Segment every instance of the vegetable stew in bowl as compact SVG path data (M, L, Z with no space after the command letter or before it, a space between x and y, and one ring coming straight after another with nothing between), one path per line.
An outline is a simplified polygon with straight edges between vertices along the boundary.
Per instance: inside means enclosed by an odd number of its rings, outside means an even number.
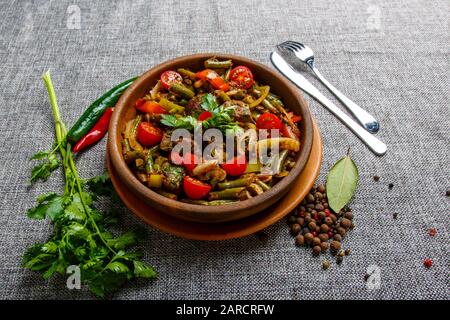
M270 86L259 81L248 66L237 64L231 59L219 59L212 57L203 62L204 68L194 70L186 67L166 70L159 75L159 80L149 89L147 94L139 98L131 107L136 109L135 117L127 121L121 133L122 150L123 158L137 179L145 186L165 197L187 203L210 206L225 205L254 198L270 190L287 176L296 163L296 156L302 147L300 137L302 117L293 113L280 97L271 92Z

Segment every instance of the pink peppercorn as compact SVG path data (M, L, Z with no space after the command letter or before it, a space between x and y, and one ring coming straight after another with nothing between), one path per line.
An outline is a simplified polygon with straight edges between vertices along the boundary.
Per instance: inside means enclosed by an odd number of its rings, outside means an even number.
M432 237L433 237L437 234L437 230L435 228L431 228L428 230L428 234Z
M433 262L431 259L427 258L426 260L425 258L423 263L426 268L430 268L432 266Z

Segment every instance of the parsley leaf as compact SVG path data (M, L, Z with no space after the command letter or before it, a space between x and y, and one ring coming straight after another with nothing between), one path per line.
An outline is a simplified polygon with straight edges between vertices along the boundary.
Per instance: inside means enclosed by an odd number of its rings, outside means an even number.
M210 112L214 114L220 112L219 107L219 105L214 95L210 93L207 93L201 97L201 107L205 110Z
M199 123L197 119L192 116L178 117L174 115L161 114L161 123L167 126L177 128L182 128L190 130L194 129L198 124Z
M60 163L55 153L53 152L42 152L42 151L33 155L29 160L44 160L44 161L32 168L32 176L30 182L32 183L40 179L46 181L49 177L51 173L59 167Z
M56 194L52 192L44 195L42 195L37 198L38 204L33 208L28 210L27 214L29 218L36 219L43 219L47 216L52 220L57 219L64 211L64 204L65 198Z

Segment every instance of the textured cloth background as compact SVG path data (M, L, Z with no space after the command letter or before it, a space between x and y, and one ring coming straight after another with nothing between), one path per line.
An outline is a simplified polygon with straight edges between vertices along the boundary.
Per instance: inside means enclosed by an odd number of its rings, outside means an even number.
M289 39L303 41L315 50L319 69L335 85L380 120L381 130L378 135L389 147L385 157L376 157L347 129L320 105L307 97L322 133L324 157L320 181L324 181L330 166L351 148L360 172L360 184L352 205L357 226L343 242L345 248L352 248L353 252L340 267L334 264L328 271L321 271L321 258L312 257L310 250L295 247L284 220L267 229L268 239L262 242L255 235L235 240L219 242L187 241L146 227L149 237L143 245L145 260L157 269L160 278L151 282L139 282L126 287L114 298L123 299L213 299L217 298L294 299L426 299L449 299L449 198L444 195L449 187L449 122L449 1L396 1L356 0L334 1L315 0L299 1L228 1L206 0L194 2L178 1L4 1L0 2L0 137L0 298L88 299L94 297L85 290L68 291L62 278L45 281L39 275L20 267L21 254L33 243L46 240L52 228L48 221L32 221L25 216L26 210L33 206L37 195L62 188L62 174L56 174L47 182L28 187L31 165L26 158L37 151L48 149L53 141L53 123L47 93L39 76L50 67L64 119L68 125L73 123L89 103L112 86L161 62L176 56L198 52L222 52L242 55L269 65L269 54L276 43ZM79 172L85 178L104 172L105 140L78 159ZM381 274L381 289L369 291L363 278L369 265L379 266ZM126 209L122 209L123 229L143 224ZM77 7L67 8L77 4L81 18L80 29L69 29ZM426 270L422 260L428 256L434 260L433 268ZM429 227L436 227L439 233L433 239L426 234ZM306 75L328 96L332 95L308 74ZM375 175L382 177L378 184L371 179ZM395 187L389 191L388 184L392 182ZM395 211L399 215L395 221L392 216Z

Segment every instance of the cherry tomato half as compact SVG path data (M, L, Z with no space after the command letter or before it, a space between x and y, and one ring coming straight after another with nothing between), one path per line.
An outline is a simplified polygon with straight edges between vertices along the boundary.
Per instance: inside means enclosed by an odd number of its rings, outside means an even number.
M267 112L259 116L256 122L256 127L259 129L264 129L268 130L275 129L282 130L283 126L283 124L281 120L275 115L271 113Z
M162 106L157 103L153 101L149 101L144 99L139 99L136 101L135 108L138 110L145 113L158 114L166 114L168 113Z
M183 188L186 195L191 199L196 200L200 199L204 197L208 194L211 189L211 186L198 180L188 176L183 177Z
M183 165L187 170L192 171L197 165L199 163L198 158L195 154L191 153L188 153L182 156L178 153L172 151L170 156L171 162L177 165Z
M198 116L198 120L203 121L208 119L212 117L212 113L208 111L204 111Z
M174 71L170 70L163 72L160 77L161 82L162 86L166 89L169 89L172 84L177 83L181 83L183 79L182 80L182 76L178 73Z
M238 176L244 173L247 167L247 164L246 159L244 154L241 155L236 157L234 157L231 161L227 161L226 163L221 164L221 167L231 176Z
M250 69L244 66L238 66L231 70L230 75L230 80L237 86L241 88L248 89L252 86L254 82L254 78L252 73Z
M151 123L147 122L142 122L138 124L137 133L137 138L140 143L146 146L152 146L157 144L161 141L163 136L163 132L161 129L154 126Z

